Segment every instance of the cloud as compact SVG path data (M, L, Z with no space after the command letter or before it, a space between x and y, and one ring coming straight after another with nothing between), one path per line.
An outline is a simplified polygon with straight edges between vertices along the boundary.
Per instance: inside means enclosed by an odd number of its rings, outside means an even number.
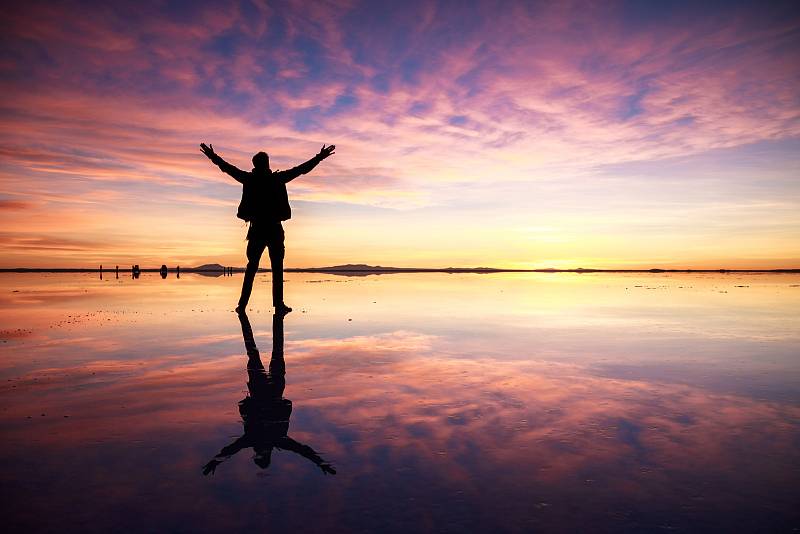
M46 252L53 251L93 251L97 250L103 246L103 242L91 242L87 241L63 238L55 238L44 236L37 236L21 237L17 235L9 235L6 233L0 233L0 243L3 247L13 251L15 249L34 250Z
M15 211L19 211L28 209L35 205L35 204L31 202L10 200L0 200L0 211L6 211L4 210Z
M535 184L553 175L589 175L600 167L636 162L654 165L669 158L697 156L710 151L795 138L800 135L797 105L800 68L796 58L800 21L792 9L776 5L758 9L742 4L718 11L682 4L666 15L626 4L494 2L463 3L415 2L388 5L355 1L327 3L314 11L294 2L271 5L234 1L221 10L212 2L195 2L190 10L149 2L116 6L37 2L16 5L3 17L3 103L0 107L0 189L15 193L19 202L34 202L46 195L62 195L80 205L85 191L103 190L131 198L148 186L160 203L218 209L238 199L233 184L199 155L197 143L210 141L233 163L248 167L251 154L266 148L276 167L287 168L312 156L323 142L338 144L337 155L291 187L299 200L411 210L437 204L437 192L458 199L463 185L502 181ZM485 199L502 210L508 200L491 195Z

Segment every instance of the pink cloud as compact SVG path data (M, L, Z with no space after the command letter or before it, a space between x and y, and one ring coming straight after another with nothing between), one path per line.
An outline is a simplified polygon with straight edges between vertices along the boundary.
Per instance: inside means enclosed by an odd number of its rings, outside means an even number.
M257 5L251 13L236 3L224 10L201 3L179 18L147 3L136 9L98 7L88 15L64 5L35 3L10 9L3 24L10 52L3 64L5 98L0 115L0 190L15 195L9 202L38 202L51 194L81 204L88 189L106 190L131 200L147 185L161 203L205 209L223 208L238 201L235 185L206 162L196 149L199 141L212 142L231 162L247 168L251 154L266 148L276 167L285 168L307 159L325 142L339 145L338 155L292 187L296 199L408 209L432 206L460 198L465 183L517 182L531 184L552 175L589 175L598 167L638 161L652 162L766 141L795 139L800 133L797 103L800 68L792 53L798 21L790 19L769 22L747 10L720 12L716 18L673 18L643 29L626 22L622 6L578 2L536 7L521 2L499 11L489 3L447 9L433 2L384 12L364 2L335 2L325 9L309 10L294 2L282 7Z

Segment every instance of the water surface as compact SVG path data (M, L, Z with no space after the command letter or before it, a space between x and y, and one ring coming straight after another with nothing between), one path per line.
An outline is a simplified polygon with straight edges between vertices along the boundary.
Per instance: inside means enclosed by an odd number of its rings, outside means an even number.
M0 274L0 414L3 502L6 526L17 531L272 531L435 532L786 530L800 527L796 505L800 460L800 276L721 274L401 274L360 277L308 274L287 274L286 297L296 311L274 322L269 305L269 274L259 275L247 319L253 336L232 311L242 278L144 274L138 280L84 274Z

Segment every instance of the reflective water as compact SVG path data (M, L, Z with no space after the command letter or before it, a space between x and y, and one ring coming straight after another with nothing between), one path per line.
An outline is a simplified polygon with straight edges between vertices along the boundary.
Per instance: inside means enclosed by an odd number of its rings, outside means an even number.
M796 505L800 474L800 275L429 274L346 277L312 274L287 274L286 295L295 312L275 322L268 306L268 274L259 276L247 321L231 312L242 278L148 273L117 279L88 274L0 274L0 415L4 524L13 531L263 531L444 532L786 530L800 527Z

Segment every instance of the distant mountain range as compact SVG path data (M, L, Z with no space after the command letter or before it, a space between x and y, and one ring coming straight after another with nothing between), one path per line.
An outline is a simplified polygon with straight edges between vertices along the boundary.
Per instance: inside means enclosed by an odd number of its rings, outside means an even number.
M329 272L340 271L355 272L359 271L380 272L410 272L431 271L435 272L444 271L496 271L500 269L484 267L466 268L456 268L452 267L442 268L411 268L383 266L373 266L365 264L345 264L343 265L304 269L302 270Z
M794 273L800 272L800 269L776 269L768 270L746 269L663 269L659 268L641 269L602 269L584 268L562 269L551 268L531 269L517 269L482 267L457 267L435 268L400 267L374 266L363 264L345 264L333 266L314 268L289 268L284 270L291 272L306 272L353 273L410 273L433 272L460 273L487 273L510 272L575 273L631 272L648 273L691 272L714 272L718 273L733 272L761 272Z

